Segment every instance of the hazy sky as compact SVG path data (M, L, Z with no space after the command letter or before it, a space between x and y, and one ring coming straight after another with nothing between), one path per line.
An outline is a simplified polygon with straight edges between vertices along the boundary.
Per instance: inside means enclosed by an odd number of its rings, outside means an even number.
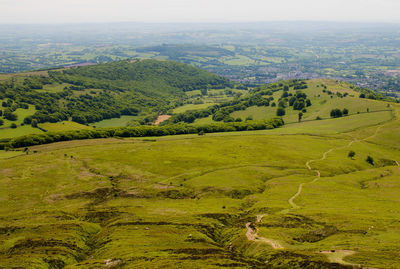
M0 0L0 23L60 23L83 22L120 22L124 21L137 22L234 22L304 20L337 21L396 22L400 22L400 0Z

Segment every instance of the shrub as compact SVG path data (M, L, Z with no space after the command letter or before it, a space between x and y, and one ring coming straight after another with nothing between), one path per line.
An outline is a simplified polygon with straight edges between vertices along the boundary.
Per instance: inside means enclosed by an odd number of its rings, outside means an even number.
M333 119L334 118L342 117L343 114L341 110L339 109L332 109L330 113L330 115Z
M355 152L351 150L350 152L349 150L348 157L352 159L353 159L355 155Z
M374 160L371 156L367 156L366 161L367 162L372 165L374 165Z
M285 109L281 107L280 106L277 110L276 115L279 116L284 116L285 114Z

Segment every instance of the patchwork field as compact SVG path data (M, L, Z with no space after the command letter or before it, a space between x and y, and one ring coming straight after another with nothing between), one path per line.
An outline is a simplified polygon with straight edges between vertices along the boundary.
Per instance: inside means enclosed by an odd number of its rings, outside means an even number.
M400 176L400 136L399 105L392 104L389 111L356 114L341 118L289 124L274 130L161 137L157 138L105 139L63 142L32 147L24 151L0 153L0 268L214 268L223 267L246 268L347 268L360 265L377 268L400 268L399 180ZM388 105L383 102L377 102L377 109ZM368 156L373 158L372 164L366 161ZM354 150L353 158L347 155Z

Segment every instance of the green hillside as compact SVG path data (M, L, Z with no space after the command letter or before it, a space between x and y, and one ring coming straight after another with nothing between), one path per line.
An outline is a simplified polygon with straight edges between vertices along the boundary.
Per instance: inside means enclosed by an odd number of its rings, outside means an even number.
M311 121L331 118L331 113L333 109L348 110L343 116L365 113L376 112L386 110L390 110L390 105L376 100L389 100L387 97L367 89L360 88L345 82L328 79L315 79L313 80L291 80L274 83L254 88L247 93L242 93L236 94L234 98L228 101L216 103L196 105L180 107L174 110L171 118L163 124L182 122L198 124L203 124L215 122L227 122L253 120L263 120L278 116L282 117L286 124L294 123L300 121ZM282 111L279 115L278 110ZM186 111L182 109L186 107Z
M23 124L36 127L37 123L55 123L63 121L72 121L82 124L96 123L108 119L117 119L123 116L132 116L135 124L151 124L158 116L182 104L187 97L185 92L232 87L233 83L226 79L189 65L167 61L145 60L132 60L130 61L121 61L104 64L57 70L16 74L5 77L0 83L0 91L1 111L0 118L3 122L0 128L8 128L14 123L17 128ZM24 134L41 132L24 127ZM0 137L5 137L1 133L0 129ZM99 126L106 125L100 122Z
M298 110L287 104L284 126L271 130L198 134L142 138L110 138L70 141L35 146L17 151L0 151L0 268L224 268L349 268L356 266L379 268L400 268L399 184L400 170L400 104L376 100L381 97L360 98L361 90L336 81L299 81L285 90L285 83L262 87L212 109L211 113L193 120L212 118L219 112L223 115L220 124L249 124L254 121L232 123L230 118L246 117L249 109L266 108L260 119L274 116L283 93L296 94L293 86L307 85L301 92L306 93L312 104L306 108L302 121L298 123ZM331 118L330 113L334 108L350 110L347 116ZM240 104L242 109L232 111L228 108ZM267 107L265 100L274 96ZM178 115L190 115L194 112L186 112ZM202 107L201 112L210 110Z

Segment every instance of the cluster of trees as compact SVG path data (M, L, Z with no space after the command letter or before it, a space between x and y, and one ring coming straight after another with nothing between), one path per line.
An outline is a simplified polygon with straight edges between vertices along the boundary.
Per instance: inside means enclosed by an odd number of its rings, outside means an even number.
M180 122L191 123L200 118L204 118L212 115L213 120L227 122L239 121L242 119L235 119L229 115L235 111L245 110L247 108L253 106L270 106L275 107L276 105L272 96L274 92L280 91L284 90L283 98L279 99L286 104L281 103L281 107L277 109L281 111L283 106L283 114L276 114L280 116L284 115L284 109L289 102L291 106L295 106L295 109L301 110L305 107L311 105L311 100L306 99L307 95L299 91L293 96L292 94L288 94L289 89L292 87L296 89L303 89L307 88L307 83L303 80L295 79L284 82L274 83L257 87L252 90L249 95L242 97L236 97L234 100L215 105L205 109L188 111L174 115L168 120L164 124L176 123Z
M359 98L363 98L375 100L394 101L394 99L390 97L386 96L382 94L366 88L363 88L355 86L351 86L350 88L351 88L359 92L360 92Z
M336 109L332 109L330 113L330 115L332 118L336 118L344 116L346 116L350 113L349 112L347 108L345 108L342 110L341 110L337 108Z
M146 125L133 127L111 128L106 128L90 130L80 130L61 132L51 132L40 134L33 134L11 139L13 140L0 142L0 149L9 148L17 148L63 141L100 138L119 137L143 137L160 136L186 134L200 134L218 132L227 132L238 131L271 129L279 127L284 124L283 120L279 118L275 118L270 120L264 121L230 122L232 123L217 123L200 126L196 126L185 124L179 124L160 126L148 126Z
M308 107L312 105L311 100L307 98L307 94L299 90L298 89L294 95L293 94L288 92L288 88L285 86L283 90L283 93L280 99L279 98L278 107L276 113L277 116L284 116L286 113L285 108L289 106L289 107L293 107L294 110L298 110L304 112L306 112L306 107ZM299 120L300 122L301 118L299 115ZM305 87L303 85L303 83L301 87ZM303 115L302 113L301 116Z

